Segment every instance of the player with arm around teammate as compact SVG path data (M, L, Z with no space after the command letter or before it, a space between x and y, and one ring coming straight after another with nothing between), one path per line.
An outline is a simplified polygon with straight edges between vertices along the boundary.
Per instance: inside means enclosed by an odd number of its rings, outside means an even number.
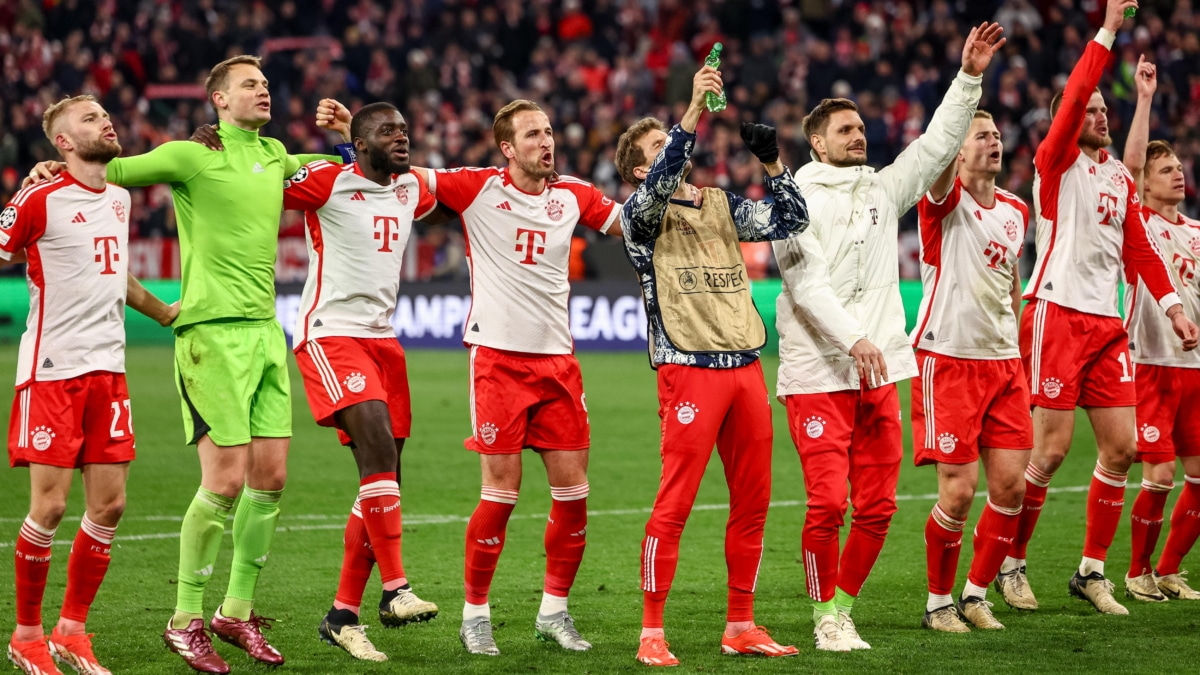
M922 626L943 632L969 632L968 623L982 629L1001 629L986 600L986 589L996 576L1015 535L1024 489L1024 474L1033 442L1027 382L1020 359L1016 318L1020 311L1021 291L1018 261L1029 219L1028 206L1016 196L994 185L1000 171L1004 144L990 113L977 111L958 156L918 204L923 297L912 338L919 372L913 380L912 419L915 464L936 466L940 493L924 529L929 594ZM986 470L987 501L973 535L974 555L965 588L956 602L952 596L964 528L974 499L981 459Z
M789 427L803 467L808 499L802 541L807 590L814 603L814 641L819 650L869 649L850 616L855 601L881 550L896 506L895 494L902 454L899 398L895 382L917 374L898 288L898 217L914 205L954 159L965 137L981 93L981 74L1004 42L999 25L985 24L971 30L963 49L962 66L924 134L879 173L865 165L867 149L863 123L853 101L826 98L804 119L804 132L812 146L814 160L797 171L796 180L808 205L811 223L806 231L773 244L784 286L777 302L777 324L780 336L780 362L777 393L787 406ZM839 534L851 498L854 505L850 532L839 558Z
M1033 405L1034 447L1026 474L1026 487L1016 540L994 584L1011 607L1036 610L1038 604L1025 576L1026 550L1045 501L1049 484L1071 447L1076 407L1084 407L1095 434L1098 457L1087 496L1085 538L1081 562L1068 583L1068 593L1090 602L1102 614L1128 614L1127 610L1112 597L1113 586L1104 575L1104 563L1122 514L1128 470L1136 453L1134 372L1128 349L1128 335L1117 308L1117 289L1122 271L1139 276L1187 349L1196 346L1196 328L1188 317L1140 218L1140 204L1133 181L1124 165L1104 149L1110 144L1105 103L1097 85L1106 68L1125 9L1137 6L1135 0L1108 0L1104 25L1086 48L1062 92L1051 104L1052 124L1034 157L1037 260L1024 296L1029 301L1020 318L1020 342Z
M127 305L167 326L177 317L178 305L165 305L128 274L129 192L106 181L107 164L122 151L108 115L92 95L65 99L47 108L42 119L45 134L65 160L65 170L51 181L23 188L0 213L0 265L25 262L32 307L18 353L16 395L9 424L8 445L10 465L29 467L32 503L15 544L16 626L6 653L15 666L28 675L58 674L55 660L87 675L110 673L96 660L85 624L89 610L108 569L113 538L124 509L129 464L135 457L130 400L126 383L124 309ZM47 640L43 632L41 610L55 532L64 515L76 467L82 471L86 507L68 559L66 591L59 620Z
M804 200L780 158L774 127L742 123L742 137L764 166L774 203L755 202L717 188L699 188L686 182L706 93L721 92L720 73L705 65L694 77L692 100L680 123L669 130L659 119L644 118L631 127L617 140L616 163L624 179L637 188L622 210L625 251L640 278L647 315L651 365L657 372L662 435L662 476L642 547L643 625L637 659L648 666L673 666L679 663L664 640L663 610L676 570L681 535L715 444L724 465L731 506L725 541L728 582L727 625L720 644L723 654L797 655L796 647L777 644L754 620L754 597L771 485L772 432L770 402L758 356L767 334L751 298L739 242L781 239L806 228L808 221Z
M1137 459L1142 465L1142 484L1131 510L1131 564L1125 580L1127 596L1146 601L1163 601L1167 599L1200 600L1200 593L1189 586L1179 565L1200 536L1200 407L1200 351L1183 351L1166 318L1154 303L1141 278L1131 281L1132 291L1125 296L1131 355L1136 365ZM1200 313L1200 291L1195 273L1200 262L1200 221L1185 216L1179 208L1185 197L1186 184L1182 164L1169 143L1159 140L1148 143L1150 109L1156 85L1154 65L1141 61L1136 72L1138 103L1123 159L1142 192L1142 216L1149 238L1158 246L1189 317ZM1173 508L1169 534L1157 566L1151 562L1159 537L1167 498L1174 485L1176 457L1183 465L1185 483Z
M279 141L258 134L271 117L271 94L258 57L241 55L214 65L205 83L208 100L218 115L222 153L188 141L168 142L143 155L116 159L110 165L109 180L126 187L170 183L179 225L181 264L181 311L175 323L175 367L186 441L196 446L201 468L200 487L190 502L182 523L175 611L162 635L166 645L197 672L228 673L229 666L214 650L204 624L204 591L218 556L228 516L234 514L233 555L227 594L208 625L212 633L267 665L282 665L284 658L262 633L272 621L253 612L259 574L268 559L284 486L291 425L291 405L286 338L275 316L275 263L284 180L307 162L324 156L291 156ZM318 110L318 124L328 124L336 115ZM334 112L349 117L340 105Z
M344 166L321 160L305 165L284 184L284 208L304 210L310 263L294 334L294 349L311 410L319 425L336 427L340 441L350 447L359 470L360 488L344 535L345 555L336 599L318 628L321 638L362 660L383 661L388 657L374 648L359 621L363 590L376 561L384 588L378 611L382 623L391 626L432 619L439 608L415 596L408 582L401 557L400 456L411 426L411 407L405 357L391 324L399 292L400 270L414 218L428 215L436 205L419 175L409 171L409 127L400 112L389 103L372 103L357 111L349 126L358 161Z
M472 302L463 337L470 350L470 391L472 434L464 446L479 454L482 477L481 499L467 526L464 585L466 594L460 638L470 654L499 655L493 636L488 594L505 536L506 525L519 496L522 477L521 451L527 447L538 453L546 469L552 500L545 538L547 560L542 602L535 620L535 636L576 652L592 648L576 629L567 608L567 598L583 556L586 539L587 466L590 431L580 369L574 354L568 314L570 241L576 224L619 237L619 205L587 182L554 172L554 133L546 114L532 101L516 100L503 107L494 117L494 141L508 160L506 166L429 171L428 185L440 204L460 214L469 244Z

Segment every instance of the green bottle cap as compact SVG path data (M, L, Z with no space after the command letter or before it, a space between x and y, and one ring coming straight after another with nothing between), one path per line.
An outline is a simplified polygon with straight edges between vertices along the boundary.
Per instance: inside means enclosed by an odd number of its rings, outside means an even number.
M723 50L723 45L721 42L717 42L712 46L712 51L719 55Z
M1136 15L1137 9L1136 7L1129 7L1124 10L1123 15L1125 19L1129 19L1134 17Z

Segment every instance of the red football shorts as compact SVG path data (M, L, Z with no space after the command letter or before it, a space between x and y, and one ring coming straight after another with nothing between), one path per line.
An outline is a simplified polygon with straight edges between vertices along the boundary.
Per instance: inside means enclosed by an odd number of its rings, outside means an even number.
M1029 451L1033 446L1033 434L1028 385L1020 359L990 360L960 359L923 350L917 350L919 372L912 384L912 423L914 443L914 461L917 466L936 463L965 464L978 460L980 447Z
M1176 457L1200 455L1200 369L1171 367L1140 364L1136 368L1138 450L1137 461L1148 463L1173 463Z
M78 468L88 464L115 464L129 462L136 458L129 397L124 373L97 371L65 380L35 381L18 390L14 399L10 421L8 446L10 466L14 467L38 464L69 468Z
M1135 406L1136 400L1132 362L1127 348L1128 336L1120 318L1089 314L1042 300L1034 299L1026 306L1021 316L1020 333L1020 347L1031 390L1031 405L1055 410L1072 410L1076 407L1116 407Z
M470 348L470 400L473 436L463 442L467 449L484 454L514 454L525 448L553 450L584 450L590 446L590 431L581 374L577 359L572 355L544 355L516 353L475 345Z
M302 376L310 408L318 425L338 427L334 413L356 404L373 400L386 402L390 416L393 438L408 438L411 432L411 403L404 350L395 338L324 337L310 340L296 351L297 363ZM337 434L342 445L349 445L352 439L339 426Z

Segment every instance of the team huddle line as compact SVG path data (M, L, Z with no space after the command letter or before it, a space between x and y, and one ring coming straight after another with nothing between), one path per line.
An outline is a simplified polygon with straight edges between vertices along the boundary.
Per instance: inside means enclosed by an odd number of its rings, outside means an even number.
M388 661L366 636L362 604L373 568L380 571L379 622L388 628L433 619L440 608L417 595L402 565L401 457L412 423L406 356L392 328L404 252L415 219L433 224L460 217L468 243L473 303L462 336L468 350L471 435L463 445L480 457L481 499L466 523L460 640L469 654L499 657L488 595L522 485L522 453L531 448L544 464L552 500L546 518L544 594L533 622L535 637L569 651L589 651L567 602L587 543L591 426L568 314L570 240L577 225L620 238L642 290L659 402L661 477L641 545L642 626L635 658L651 668L680 665L665 639L664 610L679 563L681 534L692 511L726 507L727 622L718 642L722 654L788 658L801 653L756 623L754 609L772 481L772 407L759 356L768 334L750 295L739 242L771 242L783 281L776 309L780 356L776 391L801 463L807 500L800 544L818 651L870 650L854 621L854 605L889 535L903 453L898 382L911 377L914 462L936 467L939 488L936 500L924 527L928 594L920 625L939 632L1004 629L986 595L992 585L1013 609L1037 610L1026 553L1053 478L1071 446L1077 406L1085 410L1096 436L1097 463L1087 488L1085 544L1067 589L1105 614L1127 614L1104 570L1136 460L1143 476L1131 513L1132 553L1124 593L1137 601L1199 600L1179 566L1200 535L1200 362L1198 343L1200 224L1177 211L1185 192L1181 163L1168 143L1148 139L1157 70L1143 58L1135 73L1137 101L1123 162L1110 154L1105 98L1097 88L1133 0L1108 0L1104 22L1050 108L1054 120L1035 157L1035 208L997 186L1004 140L988 112L979 110L983 73L1006 40L995 22L973 27L962 48L961 67L923 134L880 171L868 166L865 126L853 100L825 98L802 121L812 158L794 173L781 161L775 128L743 121L740 136L762 165L767 201L688 183L701 116L726 106L717 47L693 78L692 100L676 125L645 117L621 134L614 164L634 191L622 205L580 179L556 174L554 129L537 102L514 100L494 115L493 135L505 167L429 169L410 166L408 122L393 104L373 102L352 114L336 100L321 100L315 121L346 140L336 155L293 155L258 131L270 118L270 91L257 56L237 56L214 66L204 86L220 123L140 156L124 157L106 111L90 95L66 99L46 109L42 127L65 161L41 163L0 216L0 262L25 262L32 308L21 344L8 446L11 465L30 467L31 505L14 546L17 626L7 647L10 660L27 675L59 674L57 663L104 675L86 628L87 613L110 562L135 443L124 365L124 305L171 326L185 440L200 458L201 484L181 521L176 607L161 636L166 646L199 673L230 673L210 635L273 667L286 660L267 638L255 591L279 521L292 426L287 344L275 313L274 258L281 210L303 211L310 264L291 345L314 420L334 429L355 460L361 486L344 528L341 577L317 635L358 660ZM167 306L128 274L128 186L169 183L179 220L182 300ZM47 637L41 620L46 577L76 468L83 474L86 509L72 544L61 616ZM923 295L915 329L907 335L898 279L898 218L915 206L919 214ZM988 488L965 585L955 596L958 561L982 463ZM203 597L226 533L234 540L228 590L207 622ZM724 466L730 504L698 506L694 502L714 447ZM1179 457L1186 475L1161 555L1153 562ZM1032 218L1039 257L1024 291L1016 268ZM1127 284L1125 322L1116 306L1120 282Z

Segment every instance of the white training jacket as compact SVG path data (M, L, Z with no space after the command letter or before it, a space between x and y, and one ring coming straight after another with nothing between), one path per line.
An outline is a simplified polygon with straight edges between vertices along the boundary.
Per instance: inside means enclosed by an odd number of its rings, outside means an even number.
M836 167L813 160L798 170L794 176L809 209L810 225L803 233L772 243L784 283L777 301L777 329L781 338L777 395L822 393L860 389L856 362L847 353L857 341L865 337L885 354L890 383L917 375L916 359L905 331L905 318L898 282L898 218L915 205L960 150L981 97L981 77L968 75L960 70L933 116L926 131L897 157L893 164L877 172L869 166Z

